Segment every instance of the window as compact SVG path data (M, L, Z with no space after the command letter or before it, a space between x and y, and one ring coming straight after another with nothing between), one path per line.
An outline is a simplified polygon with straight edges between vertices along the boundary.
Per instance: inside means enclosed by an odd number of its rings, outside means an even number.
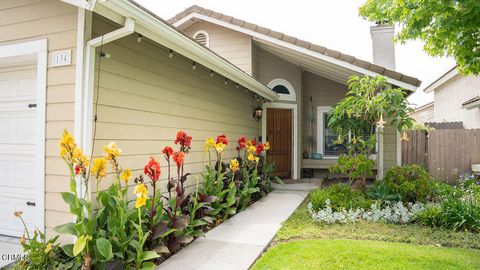
M335 143L339 135L333 130L328 128L328 113L332 107L326 106L318 106L317 109L317 152L322 154L323 158L335 158L344 153L346 149L344 145L340 145Z
M279 94L279 100L296 101L295 91L292 85L286 80L278 78L273 80L269 83L267 84L267 88L268 87L278 94Z
M209 47L209 34L205 31L201 30L201 31L196 32L193 36L194 39L201 44L207 47Z
M346 147L342 144L336 144L335 142L338 138L338 134L333 130L328 128L328 113L332 108L328 106L317 106L317 152L322 154L323 157L327 159L330 158L336 158L342 154L346 152ZM376 144L372 154L374 155L372 157L375 161L378 148L379 134L375 127ZM364 133L365 138L363 138L368 140L369 130L365 130ZM350 140L350 138L347 139Z

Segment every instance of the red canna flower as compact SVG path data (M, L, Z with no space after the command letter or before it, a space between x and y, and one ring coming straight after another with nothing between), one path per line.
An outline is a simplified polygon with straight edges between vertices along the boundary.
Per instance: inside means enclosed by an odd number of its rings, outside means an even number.
M183 152L179 151L173 153L173 159L175 162L178 168L179 166L179 168L184 164L184 160L185 154Z
M180 144L181 146L181 151L186 152L191 148L191 143L192 137L187 135L186 133L182 131L178 131L177 135L176 136L175 144Z
M156 182L159 178L161 174L160 167L160 163L156 161L153 157L150 157L150 160L144 168L144 174L148 176L152 181Z
M257 145L256 150L257 155L259 155L264 152L264 144L261 143Z
M80 173L80 169L81 169L79 165L77 164L76 163L74 170L75 168L75 175L78 175Z
M217 144L222 143L225 145L228 145L228 139L226 137L225 133L221 135L218 135L216 141Z
M243 136L241 136L238 141L238 149L242 149L246 148L246 138Z
M174 151L171 147L168 146L166 147L162 150L162 152L166 157L168 159L173 155Z

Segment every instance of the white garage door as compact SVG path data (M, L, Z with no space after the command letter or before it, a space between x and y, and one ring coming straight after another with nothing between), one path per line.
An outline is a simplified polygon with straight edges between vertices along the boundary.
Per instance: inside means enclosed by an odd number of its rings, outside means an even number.
M23 234L24 230L20 220L12 214L16 211L22 211L29 230L33 229L38 220L38 215L43 213L36 205L36 186L39 182L35 178L37 169L36 154L36 116L36 90L36 68L32 66L8 68L0 68L0 234L19 236Z

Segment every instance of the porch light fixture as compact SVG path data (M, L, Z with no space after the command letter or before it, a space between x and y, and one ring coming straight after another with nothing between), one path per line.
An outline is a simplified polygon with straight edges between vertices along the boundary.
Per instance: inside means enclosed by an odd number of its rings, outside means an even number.
M139 43L143 42L142 41L143 36L140 34L138 34L137 37L137 42Z
M170 59L173 58L173 50L169 50L169 55L168 56Z
M214 71L212 70L210 70L210 77L213 77L214 75Z
M262 108L259 104L255 110L254 109L253 115L254 119L258 121L262 118L263 109Z
M192 65L192 70L196 70L196 62L193 62Z

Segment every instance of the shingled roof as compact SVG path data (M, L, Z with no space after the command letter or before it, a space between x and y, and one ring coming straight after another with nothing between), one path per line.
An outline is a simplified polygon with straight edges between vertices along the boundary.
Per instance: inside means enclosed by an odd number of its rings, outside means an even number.
M306 49L334 58L385 76L417 87L421 85L421 81L416 78L409 76L363 60L356 58L353 56L346 54L303 40L254 24L220 13L194 5L177 14L177 15L167 21L173 25L174 24L183 18L193 13L196 13L226 22L242 28L256 32Z

